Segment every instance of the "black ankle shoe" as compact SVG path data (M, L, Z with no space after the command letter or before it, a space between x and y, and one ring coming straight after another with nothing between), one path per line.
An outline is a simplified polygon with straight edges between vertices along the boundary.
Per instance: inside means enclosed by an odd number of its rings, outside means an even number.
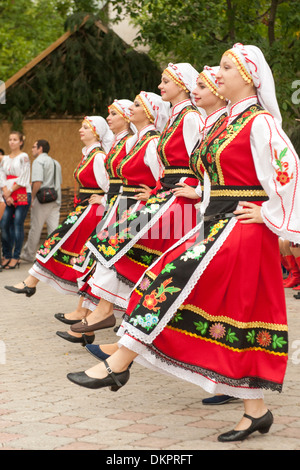
M85 372L71 373L67 374L67 378L72 382L83 387L93 389L97 389L105 387L110 387L110 391L116 391L120 388L126 384L129 379L130 373L128 369L120 373L114 373L111 369L109 365L105 359L104 362L108 375L101 379L93 378L88 376Z
M243 416L251 420L251 425L245 430L239 430L241 431L233 430L225 433L218 436L218 441L223 442L241 441L247 438L251 434L256 431L257 431L263 434L268 433L270 428L273 423L273 417L272 412L268 410L266 414L259 418L254 418L246 414Z
M24 294L28 297L30 297L35 294L36 290L36 287L29 287L23 282L24 287L22 288L17 288L13 286L4 286L6 289L14 293L20 294Z
M60 321L66 324L71 325L78 323L79 320L70 320L66 318L65 319L65 314L61 313L58 313L54 315L55 318Z
M95 335L88 335L82 334L82 336L80 337L76 337L66 332L57 331L56 334L67 341L74 343L78 343L82 345L82 346L86 346L87 344L91 344L93 343L95 339Z

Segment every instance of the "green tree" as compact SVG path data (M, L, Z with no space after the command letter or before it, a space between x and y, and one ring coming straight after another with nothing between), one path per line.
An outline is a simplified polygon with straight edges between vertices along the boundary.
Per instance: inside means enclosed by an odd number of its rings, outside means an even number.
M96 14L101 11L102 3L96 0L0 0L0 80L6 80L64 33L64 27L67 16L75 13L82 12Z
M128 14L139 29L135 43L148 45L150 55L162 64L169 62L191 62L199 72L204 65L215 65L219 63L222 53L236 42L256 45L262 49L272 69L274 75L279 103L287 124L293 123L295 116L300 117L300 110L298 105L292 102L292 84L296 80L300 70L299 42L300 36L300 4L298 0L255 0L248 2L241 0L218 0L212 1L190 0L111 0L110 3L116 15L116 21Z

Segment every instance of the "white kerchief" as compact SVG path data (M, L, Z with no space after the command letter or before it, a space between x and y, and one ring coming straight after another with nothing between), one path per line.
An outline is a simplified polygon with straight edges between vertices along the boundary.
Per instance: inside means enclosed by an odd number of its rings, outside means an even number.
M192 103L195 104L193 92L196 86L199 73L191 64L187 63L176 63L178 64L169 63L167 68L165 69L171 76L175 76L179 82L174 81L180 86L184 85L183 86L190 94Z
M95 135L99 140L106 154L110 151L114 139L114 135L110 129L106 121L103 117L99 116L85 116L84 120L85 119L92 125L94 132Z
M141 91L139 95L143 105L148 111L150 116L154 119L153 124L158 131L162 132L166 124L169 117L170 109L170 103L163 101L161 97L153 92L149 92Z
M276 96L275 85L273 75L271 70L262 52L258 47L251 45L244 45L237 42L229 51L233 52L233 54L236 54L251 77L254 85L257 91L258 100L261 106L268 111L281 125L282 121L281 115Z

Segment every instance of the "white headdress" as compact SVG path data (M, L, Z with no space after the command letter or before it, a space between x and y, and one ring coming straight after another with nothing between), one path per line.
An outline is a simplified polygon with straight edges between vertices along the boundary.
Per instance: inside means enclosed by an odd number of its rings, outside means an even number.
M170 77L175 83L186 91L190 93L191 99L194 105L194 97L192 93L196 86L197 80L199 73L191 64L187 63L181 63L175 64L169 63L167 68L163 72L170 76Z
M85 116L84 120L89 123L91 129L95 136L101 144L106 154L110 151L114 138L114 135L110 129L106 121L103 117L99 116Z
M210 90L211 92L222 99L224 99L218 92L218 86L216 76L218 72L220 67L218 66L211 67L206 65L205 67L204 65L203 71L200 73L199 78L201 78L205 84Z
M257 91L258 100L262 107L268 111L281 124L282 120L276 96L274 80L271 70L262 52L258 47L251 45L244 45L236 42L232 48L225 52L236 64L238 69L245 81L249 83L252 81Z
M118 113L122 115L123 118L128 122L129 122L130 115L130 111L129 108L133 103L132 101L124 99L118 100L119 99L115 99L111 105L107 108L110 110L110 108L114 107Z
M154 93L150 92L141 91L138 96L141 102L147 116L159 132L162 132L166 124L169 117L170 107L170 103L164 102L160 96Z

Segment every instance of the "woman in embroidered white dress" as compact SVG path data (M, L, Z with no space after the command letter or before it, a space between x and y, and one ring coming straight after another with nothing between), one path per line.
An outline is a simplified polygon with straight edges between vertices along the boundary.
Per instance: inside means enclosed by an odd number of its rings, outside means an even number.
M24 222L31 203L30 168L30 161L27 153L22 151L24 144L24 137L19 131L12 131L9 137L9 146L11 150L9 155L0 156L0 186L6 205L1 222L2 234L2 247L3 251L2 266L6 269L13 269L19 265L19 259L24 238Z

